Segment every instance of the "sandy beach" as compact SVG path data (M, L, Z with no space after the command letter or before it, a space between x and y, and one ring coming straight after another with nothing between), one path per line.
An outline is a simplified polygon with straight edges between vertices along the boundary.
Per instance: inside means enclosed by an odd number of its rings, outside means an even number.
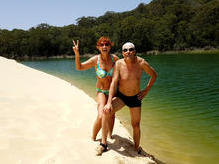
M135 152L132 145L133 141L131 136L121 123L116 119L114 130L114 139L109 140L109 150L101 156L95 156L95 149L100 141L95 142L91 140L92 128L97 112L96 107L96 102L82 91L63 80L58 78L20 64L15 61L0 57L0 74L1 78L0 83L0 162L6 164L74 164L97 164L101 163L108 164L139 164L156 163L147 156L139 155ZM100 139L101 133L99 133L97 139Z

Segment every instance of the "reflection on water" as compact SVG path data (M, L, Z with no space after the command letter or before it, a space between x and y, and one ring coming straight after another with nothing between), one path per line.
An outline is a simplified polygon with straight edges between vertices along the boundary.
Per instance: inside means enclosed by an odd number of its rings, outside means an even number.
M158 73L158 78L155 84L143 102L142 110L141 129L142 134L141 139L141 143L147 152L151 153L159 159L168 163L187 164L200 163L216 163L219 159L219 95L219 55L170 55L161 56L147 56L146 59L155 69ZM84 90L87 94L95 99L96 94L95 87L96 80L94 69L86 71L76 71L73 60L52 60L46 61L22 62L26 65L43 71L52 74L61 78ZM118 117L124 122L126 126L131 132L129 112L127 107L117 113ZM142 78L142 89L146 85L149 78L145 73Z

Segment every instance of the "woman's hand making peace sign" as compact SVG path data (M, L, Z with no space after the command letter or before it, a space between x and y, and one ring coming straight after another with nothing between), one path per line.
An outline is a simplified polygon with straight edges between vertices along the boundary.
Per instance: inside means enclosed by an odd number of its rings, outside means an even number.
M74 40L73 41L73 47L72 47L75 54L75 55L79 55L79 41L78 39L76 44Z

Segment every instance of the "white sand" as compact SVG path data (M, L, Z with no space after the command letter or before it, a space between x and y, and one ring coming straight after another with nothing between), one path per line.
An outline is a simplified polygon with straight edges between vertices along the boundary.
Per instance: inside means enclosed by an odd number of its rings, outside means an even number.
M154 162L147 157L137 155L134 151L131 143L132 139L127 131L117 119L114 128L115 139L109 141L109 151L105 152L102 156L95 156L95 149L99 143L91 140L92 126L97 114L96 107L96 102L82 91L65 81L58 78L30 68L18 63L14 60L10 60L0 57L0 163L5 164L98 164L131 163L133 164ZM100 139L100 133L97 138Z

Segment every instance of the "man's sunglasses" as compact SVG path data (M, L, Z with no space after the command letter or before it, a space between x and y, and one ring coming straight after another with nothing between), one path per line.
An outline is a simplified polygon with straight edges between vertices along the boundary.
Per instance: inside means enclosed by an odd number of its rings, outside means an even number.
M108 47L110 44L108 43L101 43L100 46L103 47L104 45Z
M134 48L131 48L127 49L123 49L123 52L127 52L127 51L131 52L135 50Z

